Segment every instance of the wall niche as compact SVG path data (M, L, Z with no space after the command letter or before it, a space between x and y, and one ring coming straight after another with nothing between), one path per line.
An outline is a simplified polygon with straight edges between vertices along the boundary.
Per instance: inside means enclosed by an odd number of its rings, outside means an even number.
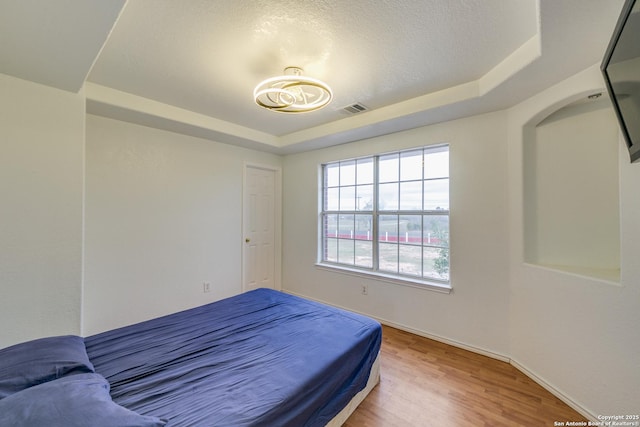
M536 124L525 127L523 152L524 212L524 257L526 263L613 282L619 282L620 268L619 175L618 171L619 151L619 134L616 119L609 100L602 96L596 99L584 98L558 109Z

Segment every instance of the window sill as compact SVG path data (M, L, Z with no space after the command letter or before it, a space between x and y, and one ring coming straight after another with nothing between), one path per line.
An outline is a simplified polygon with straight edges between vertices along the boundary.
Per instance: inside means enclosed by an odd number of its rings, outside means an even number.
M402 278L382 273L366 271L331 264L321 263L315 263L316 267L320 269L334 272L376 280L398 285L405 286L442 293L450 294L453 290L450 284L439 283L435 282L420 280L413 280L410 278Z

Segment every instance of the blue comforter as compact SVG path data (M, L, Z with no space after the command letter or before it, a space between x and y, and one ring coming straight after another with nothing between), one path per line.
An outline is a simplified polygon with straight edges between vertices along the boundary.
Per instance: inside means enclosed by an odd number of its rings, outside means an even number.
M379 351L381 340L381 326L375 321L366 317L272 290L259 289L207 305L85 338L87 353L97 372L105 376L111 385L111 394L115 402L142 414L158 416L169 420L168 427L205 426L322 426L335 416L354 395L365 387L371 367Z

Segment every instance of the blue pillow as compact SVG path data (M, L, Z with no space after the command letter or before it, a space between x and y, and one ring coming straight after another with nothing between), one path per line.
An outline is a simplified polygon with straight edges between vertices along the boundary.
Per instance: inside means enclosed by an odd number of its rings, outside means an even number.
M94 368L87 355L83 337L69 335L43 338L11 346L0 350L0 400L12 394L32 386L57 379L70 374L95 372Z
M25 389L0 401L0 426L48 427L164 427L167 422L156 417L144 416L123 407L113 402L109 394L109 384L105 378L97 373L72 375Z

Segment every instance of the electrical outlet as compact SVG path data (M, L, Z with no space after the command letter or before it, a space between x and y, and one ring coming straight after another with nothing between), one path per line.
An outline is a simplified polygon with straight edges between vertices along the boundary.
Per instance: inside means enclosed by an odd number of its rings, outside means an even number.
M203 282L203 293L209 293L211 290L211 283L209 282Z
M361 290L361 294L364 295L368 295L368 286L366 285L362 285Z

